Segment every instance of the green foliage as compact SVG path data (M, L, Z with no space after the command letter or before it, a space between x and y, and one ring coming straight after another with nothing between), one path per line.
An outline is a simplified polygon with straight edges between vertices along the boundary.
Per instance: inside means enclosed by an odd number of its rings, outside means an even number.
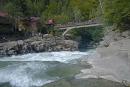
M40 21L44 22L49 19L52 18L50 19L54 19L59 23L64 23L70 21L76 21L87 20L91 18L91 13L96 10L97 5L98 7L98 2L95 0L8 0L5 5L3 5L4 10L10 13L10 15L17 16L22 16L26 17L31 16L37 16L41 17L42 20Z
M101 41L101 40L103 36L103 28L101 27L95 27L94 31L93 29L89 29L88 33L89 32L91 34L92 40L93 41L97 43L97 42Z
M74 29L69 32L70 33L71 33L73 39L76 39L77 37L81 37L81 43L85 44L89 44L93 42L94 43L98 43L100 40L101 42L101 40L103 36L103 28L101 27L91 27L89 28Z
M31 0L26 0L26 3L29 13L30 16L41 16L41 15L45 8L45 0L33 0L35 1Z
M10 15L15 16L26 16L24 17L31 16L36 16L41 17L42 24L43 23L44 23L49 19L55 19L57 23L65 23L71 21L82 21L91 19L96 17L102 15L104 20L106 24L111 25L115 25L119 28L130 28L129 26L130 16L130 1L128 0L7 0L5 4L5 2L0 2L2 3L0 7L0 9L9 12ZM2 5L3 4L5 5Z
M69 17L67 15L63 14L62 15L58 15L54 17L54 20L57 22L55 23L62 24L63 24L69 21Z
M38 31L39 32L43 34L47 34L48 31L46 30L48 30L46 26L39 26Z
M16 17L17 15L22 16L22 12L21 12L17 9L13 3L10 2L6 4L3 9L7 11L11 16Z
M105 14L103 14L105 22L108 24L112 24L113 26L113 24L117 26L117 28L121 29L126 28L126 29L130 27L127 26L130 26L129 24L130 20L130 1L128 0L111 0L113 1L107 0L103 0L103 4L104 2L103 6L104 12L103 13Z

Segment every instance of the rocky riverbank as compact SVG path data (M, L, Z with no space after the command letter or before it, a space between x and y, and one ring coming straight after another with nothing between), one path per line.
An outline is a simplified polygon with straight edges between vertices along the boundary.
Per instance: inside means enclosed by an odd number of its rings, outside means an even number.
M1 43L0 44L0 56L8 56L13 55L24 54L31 53L44 52L59 51L74 51L78 50L78 43L74 41L70 40L64 40L62 37L54 36L46 34L47 35L40 36L36 36L23 40L12 41Z
M130 81L130 50L130 31L126 31L121 33L117 32L114 32L109 30L109 32L106 32L106 34L103 40L100 44L100 46L96 49L95 53L87 58L89 60L84 59L84 61L88 61L92 66L92 68L90 69L85 69L80 72L83 72L75 77L79 78L102 78L106 79L120 82L125 81L126 81L127 86L128 85Z

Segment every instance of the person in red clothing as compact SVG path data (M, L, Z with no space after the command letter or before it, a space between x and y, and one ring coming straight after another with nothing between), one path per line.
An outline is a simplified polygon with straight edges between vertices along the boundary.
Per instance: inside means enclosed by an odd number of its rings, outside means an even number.
M54 19L49 19L47 23L48 31L49 35L50 33L53 34L54 34L55 31L54 30L55 23Z
M47 25L52 26L56 25L55 24L54 19L49 19Z

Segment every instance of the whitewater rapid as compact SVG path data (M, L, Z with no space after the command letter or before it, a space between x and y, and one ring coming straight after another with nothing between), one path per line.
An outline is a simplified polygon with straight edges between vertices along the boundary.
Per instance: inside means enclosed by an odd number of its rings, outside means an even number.
M64 68L68 68L69 66L67 65L71 64L70 60L71 61L81 58L84 56L90 55L89 54L89 52L68 52L62 51L64 52L53 52L37 53L22 55L17 56L5 57L0 58L0 84L5 83L9 83L11 86L16 87L24 87L41 86L48 83L58 80L61 77L55 76L51 76L46 73L50 68L52 71L58 67L58 69L60 65L62 70L62 66ZM57 70L56 72L58 72Z
M80 51L72 52L63 51L61 52L52 52L38 53L28 54L16 56L6 57L0 58L0 61L53 61L64 62L64 63L74 59L82 58L81 57L89 54L89 52L78 52Z

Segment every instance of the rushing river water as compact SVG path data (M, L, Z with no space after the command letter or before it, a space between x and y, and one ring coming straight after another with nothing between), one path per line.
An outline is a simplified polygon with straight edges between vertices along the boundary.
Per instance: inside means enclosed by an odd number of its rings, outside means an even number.
M89 64L88 63L90 58L88 57L89 55L94 53L93 49L92 51L82 52L54 52L36 53L23 55L8 57L4 57L0 58L0 87L124 87L122 84L108 80L96 78L94 79L91 78L85 79L76 78L77 75L80 75L82 69L94 69L92 68L94 67ZM85 61L82 60L86 59L85 60Z
M74 61L80 58L89 54L88 52L47 52L45 53L39 53L29 54L18 56L6 57L0 58L0 84L7 84L13 87L37 87L42 86L48 83L56 81L62 78L70 77L74 75L79 73L82 68L83 70L83 66L78 65L75 61L74 63ZM2 87L6 87L8 86L4 86Z

